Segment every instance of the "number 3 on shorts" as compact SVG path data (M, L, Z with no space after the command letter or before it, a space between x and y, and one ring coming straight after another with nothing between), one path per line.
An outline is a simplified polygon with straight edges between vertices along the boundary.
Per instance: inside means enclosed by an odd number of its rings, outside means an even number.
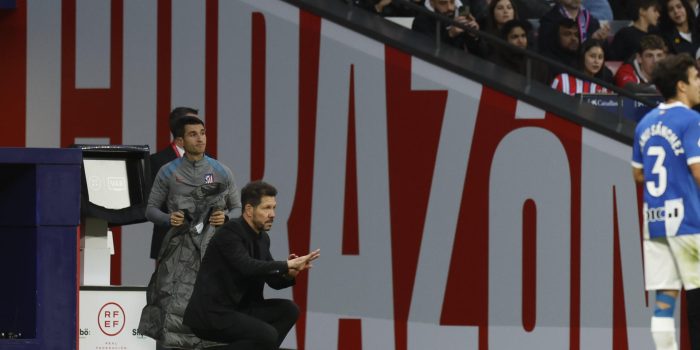
M658 179L658 184L653 181L646 181L646 187L649 194L655 197L660 197L665 192L667 185L667 171L663 164L665 159L665 151L663 147L659 146L650 146L647 151L647 155L656 157L651 173L657 175Z

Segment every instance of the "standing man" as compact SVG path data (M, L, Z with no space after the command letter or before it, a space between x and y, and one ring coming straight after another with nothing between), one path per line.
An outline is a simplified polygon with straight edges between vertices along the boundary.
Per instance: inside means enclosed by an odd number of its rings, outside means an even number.
M181 322L200 264L201 259L216 228L224 224L240 206L240 199L231 169L206 155L206 133L203 122L195 116L184 116L176 121L175 136L184 149L184 156L168 163L159 170L151 190L145 216L156 225L169 227L158 254L157 267L148 285L147 304L143 309L139 326L140 332L157 340L159 345L168 348L198 348L204 344ZM164 204L167 210L161 210Z
M196 117L198 114L198 110L188 107L176 107L171 112L169 116L169 127L174 140L168 146L150 156L151 172L151 180L155 183L156 176L161 167L167 163L183 156L185 152L181 140L175 136L176 122L181 118L185 116L192 116ZM163 240L170 226L161 226L154 224L151 244L150 257L156 260ZM165 204L160 209L163 211L167 211Z
M243 208L241 217L231 220L217 230L208 247L199 271L192 296L185 312L184 321L199 338L229 344L229 349L249 349L268 350L277 349L297 320L300 309L291 301L284 299L263 299L264 282L276 290L292 286L298 273L311 267L311 262L320 256L319 249L301 257L291 254L288 261L273 261L270 251L270 239L267 232L271 228L275 215L277 190L271 185L261 181L248 183L241 191Z
M700 258L699 254L700 242L700 115L690 108L700 102L700 79L695 60L685 53L659 61L653 75L653 82L666 101L645 116L636 127L633 149L632 162L634 180L644 186L644 263L646 290L656 290L656 302L651 324L651 331L657 350L674 350L678 348L675 337L674 308L679 291L683 286L686 290L689 331L692 350L700 350Z

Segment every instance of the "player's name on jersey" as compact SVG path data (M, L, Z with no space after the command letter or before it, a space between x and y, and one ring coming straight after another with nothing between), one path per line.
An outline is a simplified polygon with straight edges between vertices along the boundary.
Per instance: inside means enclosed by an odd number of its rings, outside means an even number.
M647 141L653 136L660 136L667 140L674 152L676 156L684 153L681 141L678 137L675 132L660 121L659 122L650 126L644 130L639 139L639 143L641 148L643 148Z

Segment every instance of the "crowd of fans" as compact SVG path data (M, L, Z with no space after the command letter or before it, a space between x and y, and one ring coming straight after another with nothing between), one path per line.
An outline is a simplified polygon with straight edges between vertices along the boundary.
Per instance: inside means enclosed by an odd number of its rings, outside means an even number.
M608 89L583 77L593 77L634 93L653 94L657 92L650 78L656 63L668 54L688 53L696 59L700 58L700 0L471 0L407 0L418 6L410 6L399 0L352 0L354 4L383 16L397 16L414 17L412 29L436 39L438 28L440 41L485 58L515 72L525 74L527 57L517 48L535 51L583 74L579 78L558 67L534 60L530 63L531 77L569 95L585 93L610 93ZM420 6L449 18L465 26L466 30L448 23L437 23L436 18L418 10ZM482 33L489 33L506 41L509 45L500 45L488 40ZM614 31L610 23L617 24L618 30Z

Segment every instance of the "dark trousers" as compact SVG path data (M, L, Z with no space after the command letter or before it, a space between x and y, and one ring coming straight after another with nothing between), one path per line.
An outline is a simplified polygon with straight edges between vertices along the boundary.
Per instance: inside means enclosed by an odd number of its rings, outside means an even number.
M700 350L700 288L689 290L686 291L686 300L688 327L688 332L690 336L690 344L692 350Z
M192 328L193 333L199 338L229 344L227 347L217 347L217 349L244 350L277 350L280 345L299 317L299 307L290 300L282 299L267 299L253 304L242 310L231 315L233 323L230 327L217 330Z

